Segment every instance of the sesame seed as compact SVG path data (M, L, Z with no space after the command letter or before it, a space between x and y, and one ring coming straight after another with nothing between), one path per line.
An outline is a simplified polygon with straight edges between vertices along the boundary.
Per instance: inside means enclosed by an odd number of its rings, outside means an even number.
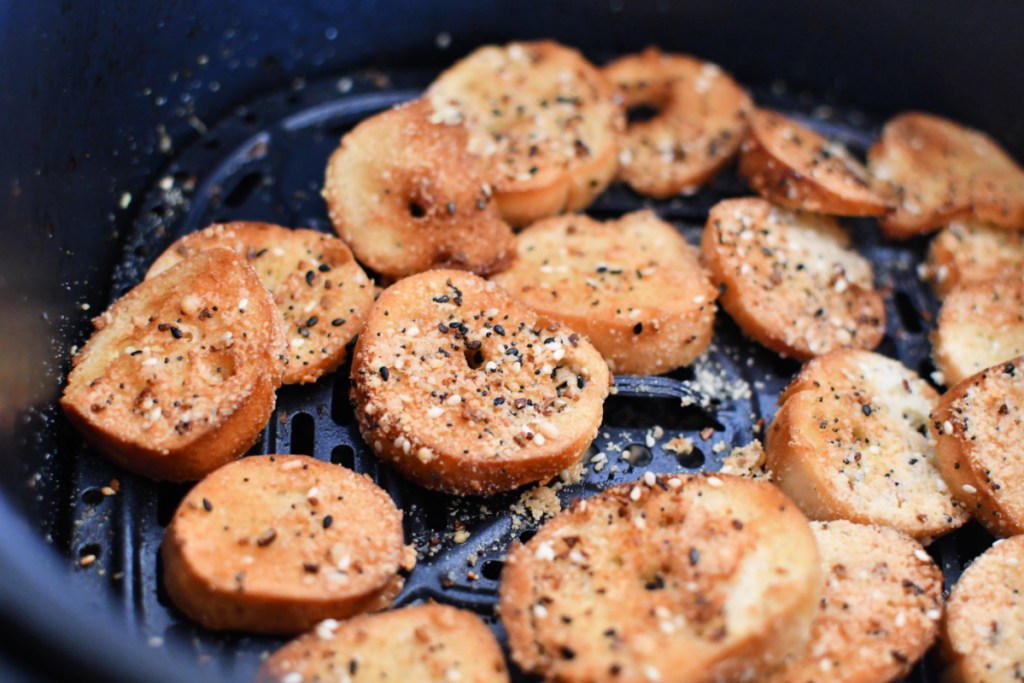
M202 505L205 511L210 512L211 512L213 508L212 504L208 499L204 498L202 500Z
M717 488L722 487L724 483L720 478L712 476L707 478L707 482L710 487Z
M944 421L942 426L944 434L949 435L953 434L953 427L952 423L948 420Z
M644 473L643 478L644 483L649 487L653 487L656 483L656 477L653 473L648 471Z
M330 515L326 515L322 521L322 526L324 529L328 529L332 526L333 522L333 517Z
M914 556L919 560L923 562L930 562L931 560L930 556L924 551L920 549L916 549L914 552Z
M965 493L972 494L977 493L977 488L969 484L963 484L962 489Z

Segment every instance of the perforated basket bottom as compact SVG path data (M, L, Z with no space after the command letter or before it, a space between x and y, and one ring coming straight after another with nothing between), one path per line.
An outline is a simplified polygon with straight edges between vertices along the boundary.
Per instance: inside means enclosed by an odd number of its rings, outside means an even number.
M249 219L332 231L319 193L326 161L341 135L362 118L417 95L434 74L403 71L367 73L290 89L241 108L177 155L160 181L145 196L136 225L114 279L115 297L137 283L153 259L175 238L216 221ZM757 438L774 413L777 394L800 367L744 339L727 315L719 313L713 346L694 367L656 378L616 377L617 392L606 403L605 423L585 458L582 480L549 484L563 504L617 483L636 480L643 471L680 472L718 469L726 453ZM407 540L414 543L420 558L396 604L401 605L431 599L471 609L486 620L504 642L504 635L493 613L503 556L514 539L527 539L541 522L524 501L532 487L485 499L447 497L409 485L371 455L359 437L348 398L347 367L311 386L282 388L274 414L253 453L304 453L370 474L405 512ZM171 606L162 589L158 550L165 527L187 487L149 482L113 467L71 437L57 456L73 470L53 475L70 479L54 490L73 491L65 542L76 567L81 556L96 555L97 561L74 572L75 579L121 603L127 620L148 637L154 647L173 647L199 660L224 680L248 681L262 658L284 640L208 632L191 624ZM879 350L928 377L931 372L928 338L937 303L915 275L924 245L884 243L871 220L846 221L858 250L873 262L878 286L887 291L888 330ZM621 186L612 186L588 212L599 219L649 206L696 244L710 207L722 198L748 194L731 169L694 196L663 201L645 200ZM862 116L775 89L753 89L757 101L795 115L861 153L878 132ZM947 588L957 579L964 562L992 540L974 524L929 548L944 571ZM664 448L669 440L682 436L693 440L697 448L682 459ZM937 668L932 656L916 668L911 680L935 680ZM121 485L115 496L101 492L115 478Z

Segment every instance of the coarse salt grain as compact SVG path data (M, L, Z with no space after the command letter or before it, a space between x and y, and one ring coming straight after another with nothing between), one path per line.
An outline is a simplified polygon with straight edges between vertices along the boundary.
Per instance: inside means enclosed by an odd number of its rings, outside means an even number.
M337 620L329 618L320 622L316 627L316 633L319 638L323 640L328 640L332 639L339 624Z
M540 543L535 553L535 559L542 560L551 561L555 559L556 555L549 540L544 542Z

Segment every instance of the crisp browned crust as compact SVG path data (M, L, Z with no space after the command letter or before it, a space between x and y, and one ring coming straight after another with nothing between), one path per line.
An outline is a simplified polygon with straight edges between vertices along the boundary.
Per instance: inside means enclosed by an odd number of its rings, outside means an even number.
M955 219L972 217L1006 228L1024 228L1024 172L998 144L985 134L949 120L925 113L908 112L891 119L884 127L880 140L869 150L868 159L875 191L894 207L893 211L881 220L882 231L889 237L904 238L933 231Z
M779 205L826 214L846 216L880 216L888 210L885 201L870 189L867 169L839 143L828 140L806 126L775 111L757 109L748 118L750 129L740 157L739 172L760 195Z
M546 318L560 321L587 336L617 374L658 374L693 362L711 341L717 293L698 260L698 252L670 225L662 221L650 210L628 214L615 221L600 222L585 216L556 217L536 223L518 235L518 257L513 267L491 279Z
M952 290L944 300L938 316L936 329L931 335L934 361L947 386L953 386L968 377L1000 362L1024 355L1024 278L1016 276L965 284Z
M147 280L202 250L227 247L242 256L254 268L271 294L283 321L288 347L283 383L288 384L313 382L323 375L336 369L346 358L346 346L358 333L373 301L373 284L353 257L347 246L338 238L307 229L291 229L271 224L255 222L232 222L223 224L215 224L177 240L152 265L146 275ZM239 307L244 309L247 301L240 299Z
M943 648L948 664L942 680L951 683L1014 683L1024 678L1024 574L1024 535L1000 541L971 563L952 590L946 609L942 627Z
M779 398L781 406L766 434L767 466L776 482L814 520L844 519L859 523L889 525L925 543L960 526L968 520L967 512L952 497L938 469L934 440L928 435L927 422L939 396L926 382L894 360L867 351L837 351L810 361Z
M300 680L304 683L333 683L340 680L350 683L449 683L508 683L509 676L500 647L491 632L479 617L467 611L440 604L429 603L377 614L360 616L341 622L330 620L322 622L312 631L283 646L265 662L257 677L257 683L286 683L290 680Z
M212 472L189 492L175 513L161 548L166 590L177 608L206 628L288 634L304 631L325 618L341 618L387 606L403 584L397 572L406 559L401 514L389 497L367 476L306 456L272 455L247 457Z
M1024 277L1024 233L1004 230L973 221L954 221L931 240L926 264L921 275L930 281L937 294L942 297L958 285L1007 276Z
M374 270L395 279L434 268L455 268L485 275L502 270L514 254L513 232L500 216L485 178L486 169L467 149L467 132L462 125L447 125L432 119L430 103L419 99L371 117L346 134L328 162L323 193L334 228L352 248L359 260Z
M803 360L841 348L873 349L881 341L885 326L884 299L874 288L871 264L849 247L848 235L831 218L779 208L759 198L723 200L711 209L701 244L701 257L715 284L725 287L719 302L747 335L775 352Z
M821 561L806 517L774 486L727 475L647 476L644 481L617 486L576 504L544 525L527 544L514 546L505 561L499 598L499 614L507 630L512 658L526 671L540 673L547 679L567 682L608 680L622 682L747 680L805 645L822 591Z
M361 433L375 454L421 485L458 494L494 493L554 475L578 461L597 433L611 376L600 354L576 332L544 320L493 283L464 272L437 270L406 278L385 290L374 305L353 355L352 394Z
M94 321L95 332L76 357L60 403L67 417L94 447L122 467L152 478L182 481L195 480L244 453L254 443L273 410L284 366L284 335L272 300L256 273L229 249L206 251L133 288ZM249 301L243 312L238 305L243 298Z
M635 191L648 196L663 197L694 190L711 179L737 153L746 131L745 115L753 106L750 97L731 77L715 64L684 55L666 54L652 46L640 53L622 57L605 66L603 71L618 90L618 96L625 109L642 106L657 108L657 114L648 120L631 123L620 136L620 148L618 178L628 183Z
M1024 445L1024 358L1017 357L971 376L949 389L941 398L932 416L931 428L937 442L938 465L955 498L992 533L999 536L1009 536L1024 533L1024 501L1020 493L1024 480L1024 460L1021 456Z
M825 590L806 651L778 672L764 679L770 683L875 683L902 679L937 638L943 603L941 571L918 542L892 528L835 521L811 523L822 559Z
M561 212L579 210L589 205L611 181L617 167L617 132L623 128L623 115L612 99L612 88L601 73L576 50L548 40L481 47L443 72L426 93L433 106L435 119L447 123L464 123L469 132L469 150L481 160L503 218L518 227Z

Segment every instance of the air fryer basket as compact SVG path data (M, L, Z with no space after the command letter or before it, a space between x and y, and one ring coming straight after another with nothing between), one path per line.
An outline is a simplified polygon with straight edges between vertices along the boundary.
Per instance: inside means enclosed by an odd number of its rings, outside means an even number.
M119 470L85 447L53 406L72 346L87 336L87 319L140 280L148 265L171 240L215 220L254 219L331 231L319 191L325 159L344 132L366 115L417 95L442 67L482 42L549 36L580 47L597 61L653 43L718 61L751 88L758 102L783 109L863 153L886 116L909 106L934 110L991 131L1019 157L1024 156L1024 126L1018 116L1024 76L1006 69L1022 51L1014 31L1024 11L1003 18L976 8L963 17L955 3L907 6L782 3L768 9L752 3L602 4L539 3L530 11L494 3L429 8L418 4L337 6L324 1L264 10L203 2L173 4L153 16L126 3L89 16L90 8L0 3L0 73L10 85L0 97L0 110L22 130L0 161L0 178L11 191L0 204L8 249L0 255L1 377L11 390L0 405L0 522L6 528L0 567L11 580L0 588L0 621L25 632L24 644L1 661L0 668L51 676L73 662L84 680L246 680L281 639L204 632L178 614L162 594L157 551L165 525L187 487L149 482ZM581 480L548 484L563 503L647 472L717 470L725 453L757 437L774 412L777 393L799 367L743 339L725 313L719 313L713 349L694 367L656 378L619 377ZM348 400L347 367L311 386L281 389L277 409L253 452L303 452L372 474L406 512L406 532L421 558L397 604L433 599L474 609L501 633L492 611L504 549L540 524L525 489L488 499L455 499L410 486L369 455L356 430ZM879 350L927 376L930 372L928 334L937 304L914 270L926 243L886 243L870 220L847 221L857 248L874 263L877 283L887 290L888 331ZM651 202L615 185L589 211L601 219L649 205L695 243L711 204L746 191L731 170L693 197ZM973 524L931 546L949 584L991 538ZM681 460L663 446L676 435L692 438L697 450ZM935 680L937 663L928 657L911 679Z

